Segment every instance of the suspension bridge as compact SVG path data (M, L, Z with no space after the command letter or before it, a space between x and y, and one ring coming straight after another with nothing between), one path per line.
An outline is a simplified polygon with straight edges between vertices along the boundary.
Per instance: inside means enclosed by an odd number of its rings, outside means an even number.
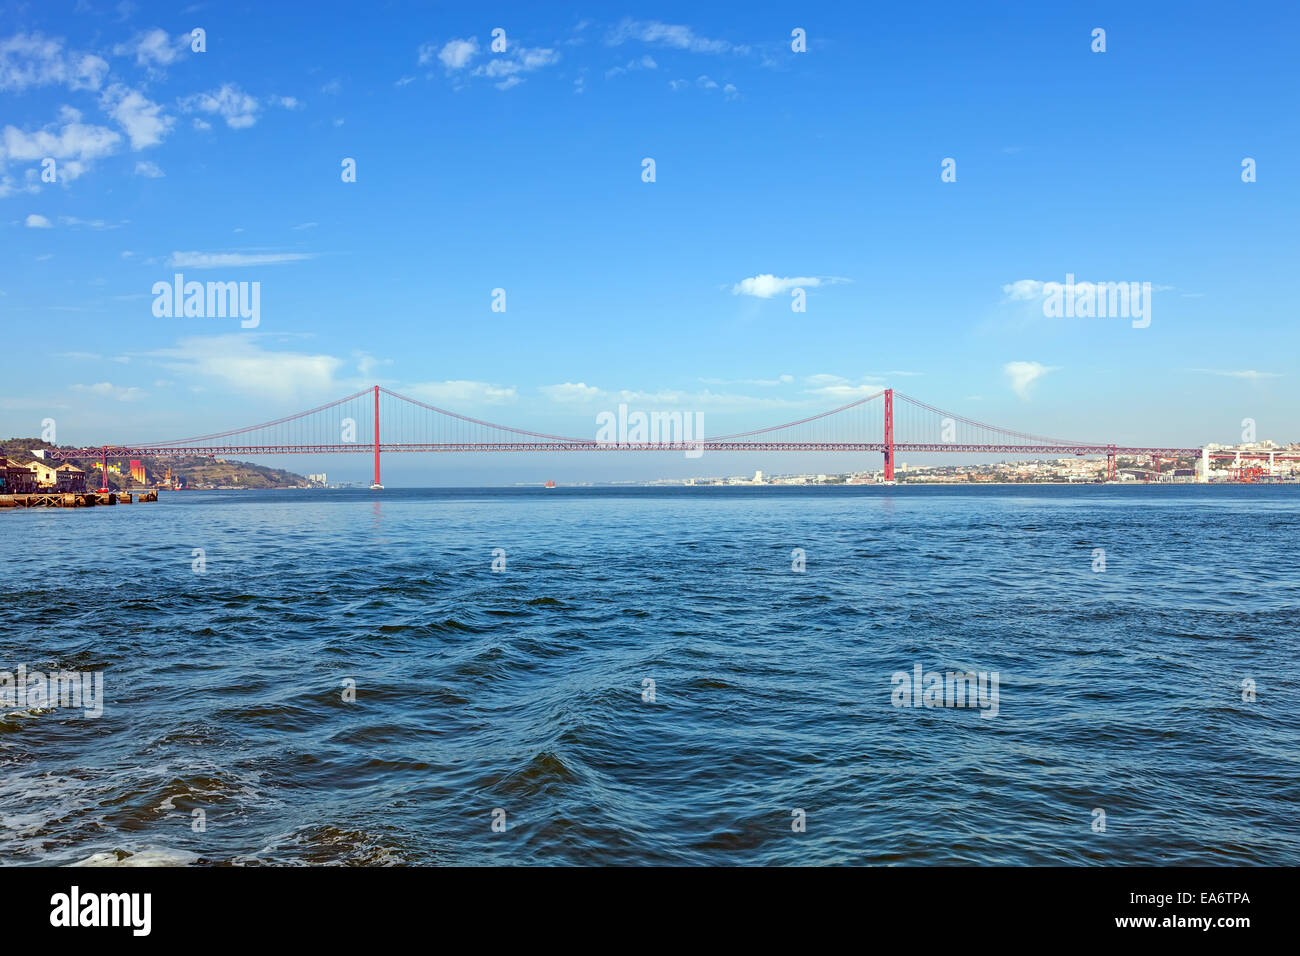
M99 459L106 477L108 460L156 456L237 456L347 454L373 454L375 487L381 487L381 457L383 453L684 451L689 452L849 452L882 454L884 481L893 482L897 456L909 453L1039 456L1105 455L1108 459L1108 478L1114 478L1116 456L1148 457L1158 472L1160 460L1199 456L1208 468L1210 457L1272 457L1198 448L1120 445L1108 442L1051 438L992 425L949 412L888 388L824 412L772 426L717 437L690 436L689 421L680 413L650 413L628 434L620 427L619 441L562 436L488 422L429 404L376 385L320 406L260 424L173 441L47 450L47 457L65 460Z

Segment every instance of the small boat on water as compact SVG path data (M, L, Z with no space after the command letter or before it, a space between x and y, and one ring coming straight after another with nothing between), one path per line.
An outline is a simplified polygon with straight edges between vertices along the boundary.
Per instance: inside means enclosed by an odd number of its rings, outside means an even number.
M557 486L554 480L546 480L544 487L549 489L553 489Z

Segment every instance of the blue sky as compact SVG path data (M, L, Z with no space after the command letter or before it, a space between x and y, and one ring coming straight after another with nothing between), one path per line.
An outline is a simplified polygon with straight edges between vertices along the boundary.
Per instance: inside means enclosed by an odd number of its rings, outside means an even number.
M712 435L798 418L890 385L946 409L1029 432L1148 445L1237 440L1243 417L1256 419L1260 437L1298 441L1296 275L1300 165L1295 118L1297 9L1292 4L933 4L872 9L860 4L657 3L636 7L560 4L315 4L310 15L265 4L0 4L0 311L5 329L0 434L33 436L53 416L61 443L163 440L274 418L377 383L472 416L537 429L591 437L596 413L618 407L701 412ZM733 462L609 455L562 461L410 458L392 466L410 482L628 477L878 465L878 461L747 458ZM248 330L231 318L155 318L152 285L179 272L189 280L260 282L260 325ZM1119 318L1046 318L1041 282L1151 282L1150 327ZM365 461L346 458L291 466L362 479ZM791 286L806 289L806 312L791 311ZM341 182L342 159L356 159L356 183ZM806 30L807 52L791 50L792 29ZM956 182L941 182L943 159L956 160ZM1244 158L1256 160L1257 182L1242 182ZM506 312L490 310L495 288L506 289ZM55 159L56 183L41 181L44 158ZM491 51L493 28L505 30L506 52ZM192 29L205 30L206 52L192 51ZM655 182L642 181L643 158L655 159ZM1106 30L1106 52L1091 50L1096 27Z

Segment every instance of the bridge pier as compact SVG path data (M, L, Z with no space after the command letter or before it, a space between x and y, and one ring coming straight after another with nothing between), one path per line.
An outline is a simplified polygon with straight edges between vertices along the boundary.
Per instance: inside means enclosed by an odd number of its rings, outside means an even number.
M379 406L379 385L373 386L374 420L373 447L374 451L374 478L371 488L373 490L382 490L383 486L381 482L380 465L380 429Z
M884 392L884 481L891 483L895 481L895 460L893 405L893 388L887 388Z

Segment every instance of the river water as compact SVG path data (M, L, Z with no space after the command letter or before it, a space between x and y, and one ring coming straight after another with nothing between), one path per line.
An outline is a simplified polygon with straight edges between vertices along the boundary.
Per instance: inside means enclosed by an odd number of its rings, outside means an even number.
M1025 486L183 492L132 507L1 511L0 672L100 674L102 715L16 696L0 710L0 842L6 863L385 864L817 864L1300 863L1299 486ZM950 693L947 674L974 674L986 693L964 701Z

